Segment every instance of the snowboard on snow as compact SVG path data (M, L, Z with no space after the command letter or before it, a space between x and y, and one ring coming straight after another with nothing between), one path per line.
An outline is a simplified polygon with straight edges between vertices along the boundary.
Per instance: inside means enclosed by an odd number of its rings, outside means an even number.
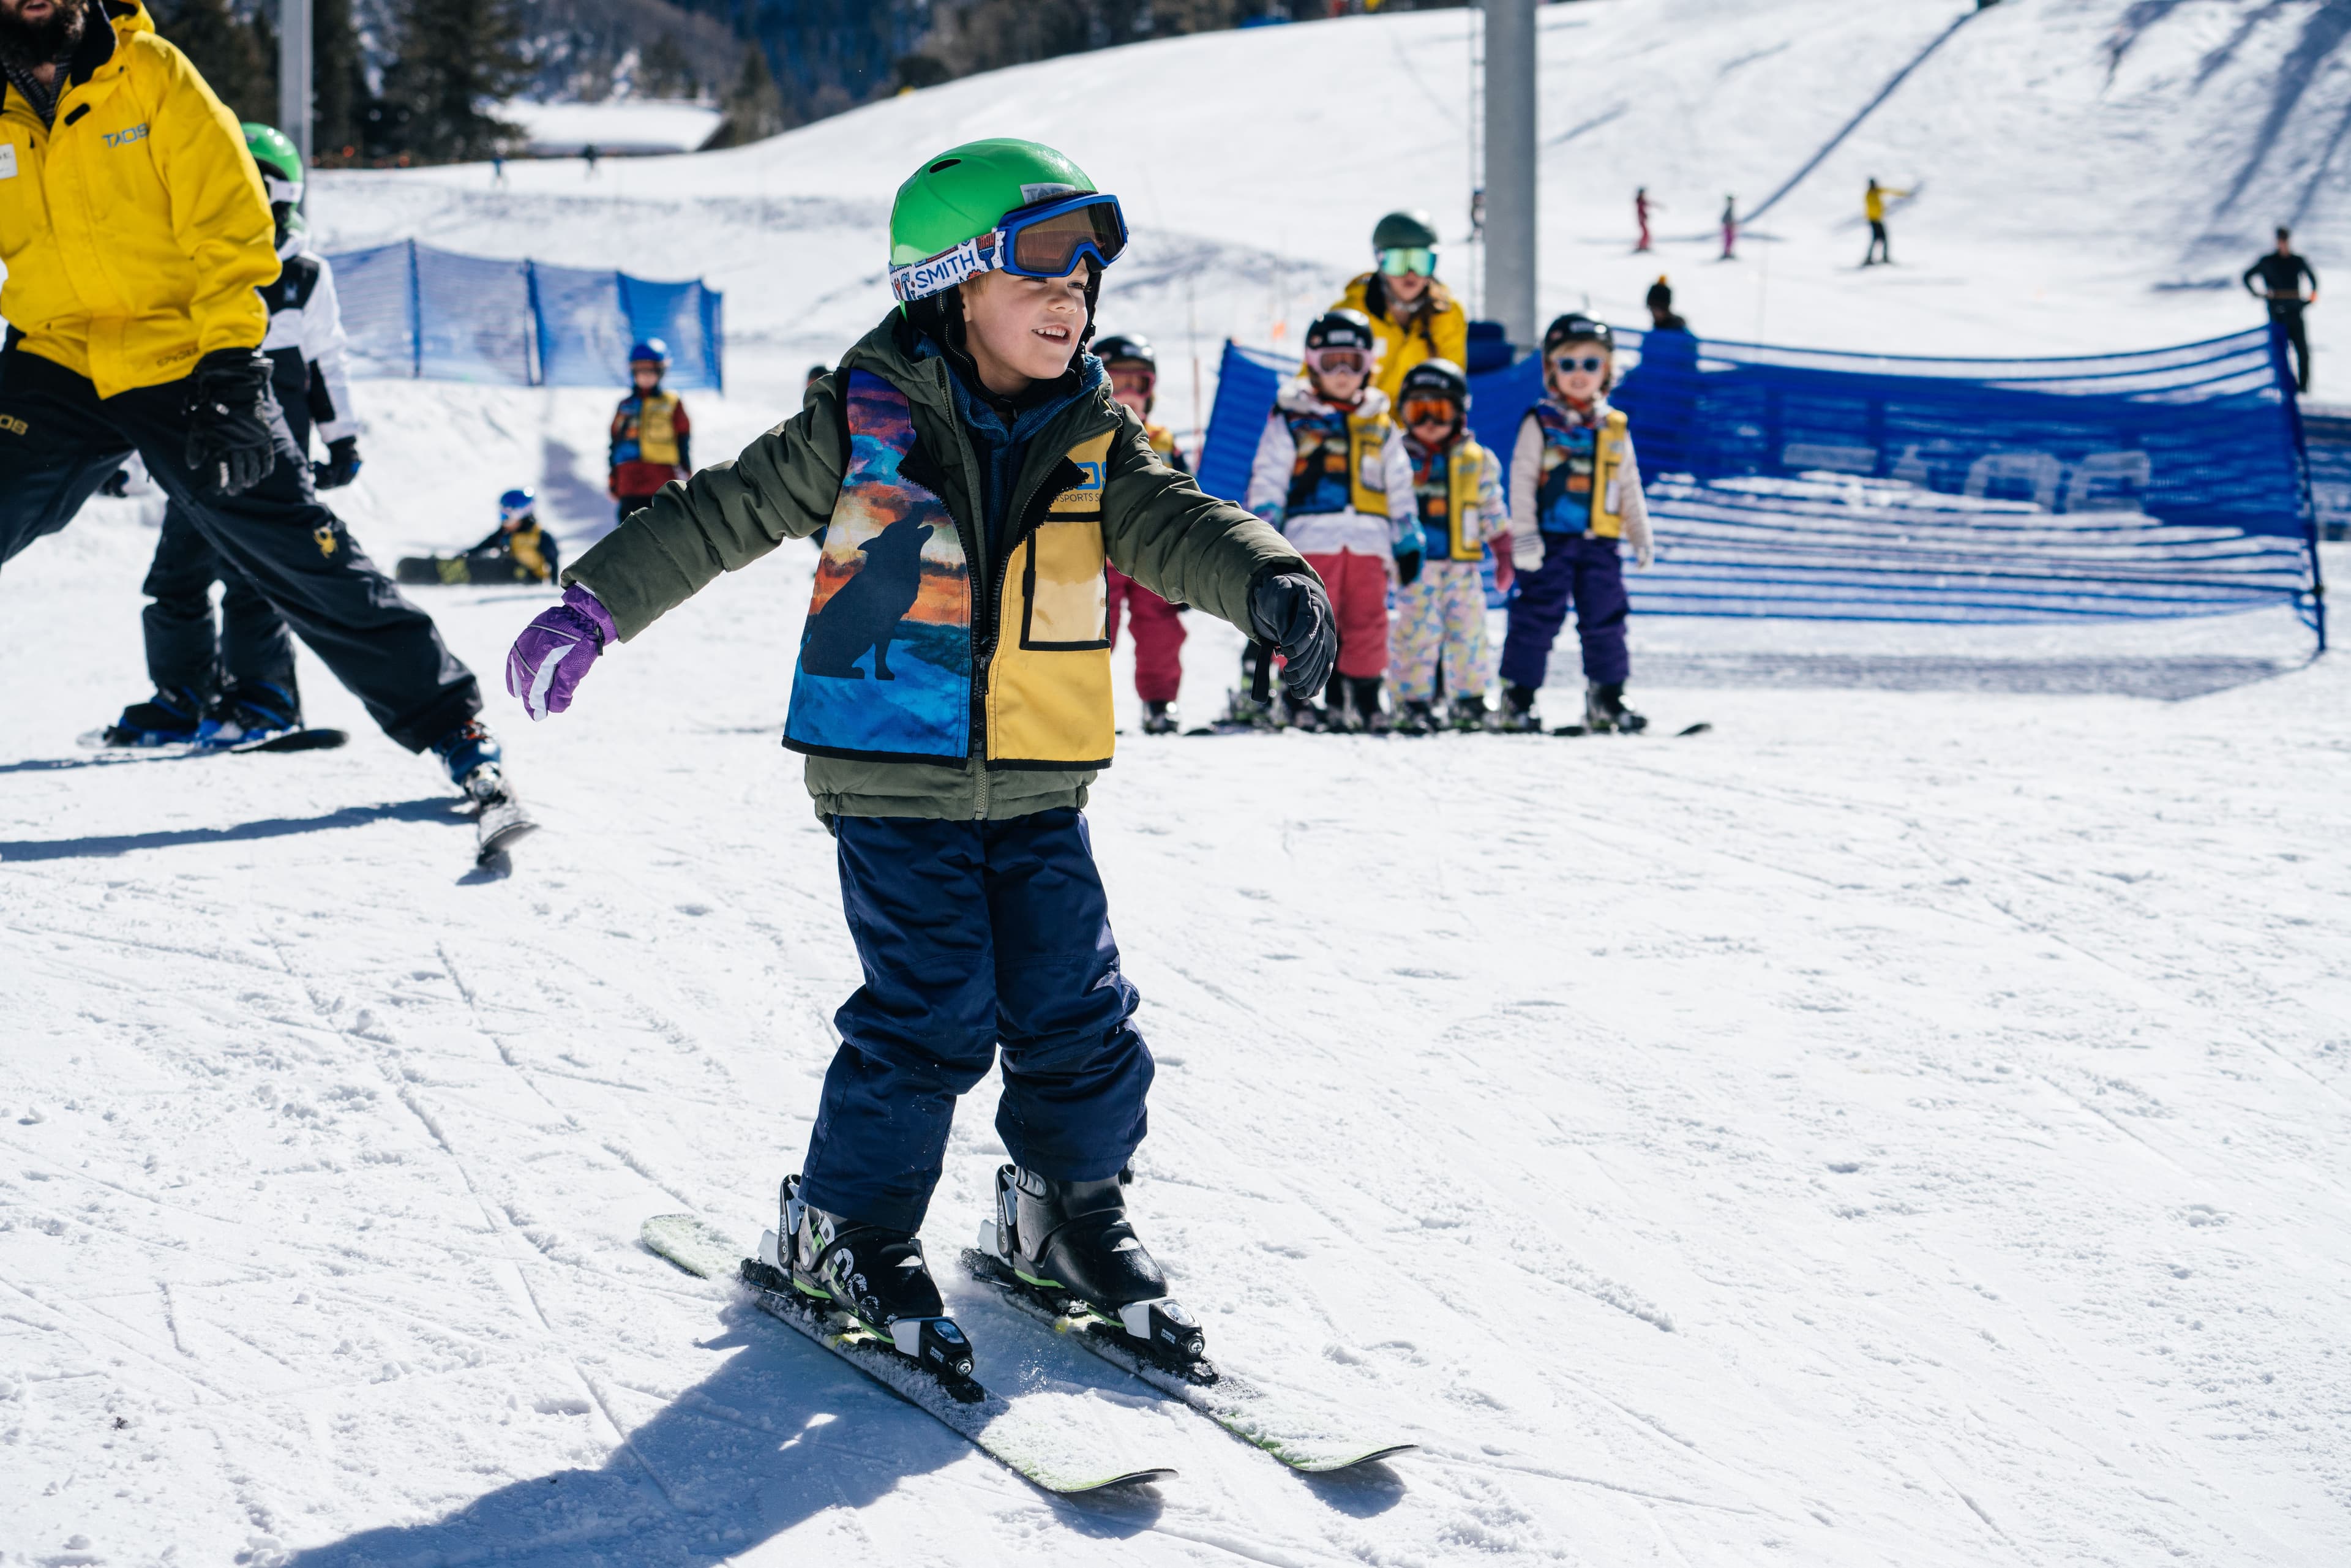
M1050 1426L1019 1418L1017 1402L992 1392L969 1375L935 1375L855 1320L800 1292L774 1263L745 1255L725 1234L693 1215L664 1215L646 1219L640 1233L645 1247L687 1272L712 1281L738 1280L752 1291L757 1305L906 1402L923 1410L1039 1488L1057 1494L1076 1494L1155 1480L1176 1474L1166 1467L1124 1468L1072 1446L1055 1444Z
M227 745L200 746L193 742L149 743L131 738L116 738L130 734L112 725L78 736L78 743L86 748L122 752L125 756L161 758L217 754L279 753L338 748L349 743L350 732L333 727L304 727Z
M401 558L395 565L395 580L406 585L465 585L472 584L546 586L548 580L516 566L512 561L500 557L477 558L461 555Z

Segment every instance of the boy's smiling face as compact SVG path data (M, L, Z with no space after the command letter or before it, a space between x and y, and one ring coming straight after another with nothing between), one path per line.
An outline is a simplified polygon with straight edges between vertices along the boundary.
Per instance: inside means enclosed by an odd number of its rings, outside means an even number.
M1053 380L1066 372L1087 323L1086 291L1090 264L1082 265L1064 278L1029 279L1001 272L987 272L960 284L967 348L987 390L998 396L1015 396L1034 382Z

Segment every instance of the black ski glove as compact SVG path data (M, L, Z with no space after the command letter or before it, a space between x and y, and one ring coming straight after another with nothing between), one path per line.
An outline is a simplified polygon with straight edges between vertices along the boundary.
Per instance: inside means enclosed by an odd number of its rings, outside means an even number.
M355 479L363 464L357 451L356 437L347 436L329 443L328 462L312 465L315 486L321 490L339 488L349 485Z
M1421 574L1424 559L1423 552L1414 551L1395 556L1395 564L1399 586L1408 587L1414 584Z
M1272 644L1286 661L1280 675L1286 690L1301 700L1312 700L1322 690L1331 674L1339 647L1333 610L1321 581L1306 571L1283 571L1266 577L1252 589L1249 606L1252 632L1262 642Z
M130 476L127 469L118 469L100 486L100 494L111 497L126 497L129 493Z
M189 380L185 459L198 484L225 497L247 490L269 474L275 463L274 442L268 415L271 362L256 350L222 349L203 356Z

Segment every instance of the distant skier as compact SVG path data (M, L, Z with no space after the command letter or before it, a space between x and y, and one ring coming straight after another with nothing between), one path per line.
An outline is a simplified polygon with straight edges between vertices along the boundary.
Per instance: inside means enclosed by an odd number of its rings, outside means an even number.
M1135 649L1134 688L1145 709L1142 728L1147 734L1170 734L1179 728L1175 708L1182 680L1180 652L1186 636L1180 607L1143 587L1114 566L1105 568L1108 586L1107 627L1113 652L1118 639L1122 609L1131 625ZM1188 476L1190 466L1166 428L1148 420L1155 401L1156 362L1152 344L1138 336L1114 335L1096 341L1092 350L1104 366L1114 399L1143 420L1145 438L1162 463Z
M285 620L242 571L223 563L178 501L168 501L143 591L152 599L141 613L148 671L156 695L127 706L104 734L110 744L135 746L189 742L227 745L299 728L302 719L292 641ZM347 344L329 263L308 250L300 203L306 172L291 139L266 124L247 123L241 128L270 201L281 274L259 291L270 316L262 349L272 362L272 384L297 452L307 457L313 424L328 445L329 460L311 468L318 489L337 488L353 480L361 467L345 362ZM224 585L217 630L210 591L215 580Z
M5 61L5 147L14 177L0 179L0 311L12 328L0 350L0 562L67 524L132 451L227 570L241 572L402 747L434 750L453 779L481 805L506 801L498 744L479 720L479 686L425 616L371 562L339 518L316 499L314 478L271 388L275 365L262 350L271 316L260 292L281 276L270 202L235 121L177 47L157 36L144 8L53 4L29 18L23 0L0 1L0 61Z
M399 564L399 580L414 583L553 583L560 568L559 546L553 534L544 528L536 515L534 491L520 486L503 492L498 500L498 525L478 543L458 555L403 559Z
M1687 322L1673 308L1674 295L1667 276L1660 275L1645 295L1645 305L1651 315L1654 331L1689 333ZM1644 346L1645 358L1648 351L1648 345Z
M1738 223L1734 196L1727 194L1720 216L1722 248L1720 260L1735 259L1735 247L1738 233Z
M1649 566L1652 551L1645 497L1625 415L1609 407L1606 394L1614 384L1613 334L1608 327L1577 313L1557 318L1545 332L1542 348L1544 396L1523 416L1514 447L1510 478L1512 551L1519 574L1499 670L1505 687L1502 729L1541 732L1536 699L1545 681L1550 653L1571 602L1575 610L1586 685L1584 724L1594 732L1641 730L1647 721L1624 706L1623 690L1630 670L1625 634L1629 604L1622 576L1620 540L1633 544L1640 567Z
M1368 318L1375 336L1375 358L1371 382L1393 406L1406 371L1424 360L1439 357L1457 364L1467 364L1468 319L1466 311L1446 286L1437 280L1437 235L1427 214L1415 211L1387 213L1375 225L1372 239L1377 267L1353 278L1331 309L1357 311Z
M1665 210L1665 203L1653 203L1645 187L1636 188L1635 205L1638 236L1635 253L1647 253L1652 249L1651 212Z
M2248 267L2241 277L2244 287L2267 302L2273 331L2281 331L2293 350L2298 390L2305 394L2310 387L2311 360L2303 311L2318 301L2318 279L2307 261L2292 250L2290 228L2281 225L2276 228L2274 249ZM2309 293L2302 292L2306 281Z
M1336 643L1328 601L1306 562L1271 529L1160 462L1135 415L1113 400L1102 365L1085 352L1102 269L1123 253L1128 234L1117 203L1061 154L1032 142L996 139L952 148L921 166L899 189L890 218L891 281L900 302L791 415L742 453L662 492L568 570L565 605L538 616L513 645L507 680L536 718L564 710L595 659L716 580L830 522L829 550L815 580L811 628L862 581L870 547L908 527L925 531L915 600L888 636L890 672L796 670L784 743L803 754L817 813L836 839L840 885L865 982L833 1017L839 1038L800 1173L783 1183L778 1267L822 1312L846 1313L952 1386L970 1354L932 1278L918 1234L947 1152L953 1107L1002 1054L1004 1087L995 1127L1011 1158L997 1171L986 1236L1001 1267L1155 1350L1170 1325L1169 1285L1128 1221L1122 1176L1144 1134L1152 1059L1139 1032L1081 807L1114 746L1102 562L1280 648L1289 686L1311 697L1329 673Z
M621 400L610 426L608 493L616 499L621 520L648 503L665 484L688 477L693 471L690 457L691 423L681 398L661 387L671 361L665 341L657 337L634 343L630 353L632 390Z
M1405 381L1398 416L1411 468L1424 562L1416 579L1398 589L1395 662L1399 732L1428 734L1441 723L1433 708L1440 688L1451 697L1449 722L1455 729L1479 730L1489 723L1486 694L1490 682L1483 564L1490 542L1509 539L1510 518L1502 496L1500 461L1468 434L1468 387L1465 373L1449 361L1431 360L1416 366ZM1511 577L1510 549L1504 542L1497 561L1497 585L1507 590Z
M1887 200L1909 197L1911 191L1882 186L1874 176L1869 177L1865 193L1865 214L1871 230L1870 245L1862 266L1866 267L1883 262L1890 265L1890 249L1885 220Z
M1694 473L1701 439L1697 419L1700 390L1697 341L1684 319L1674 309L1673 289L1662 274L1647 291L1645 302L1652 319L1652 327L1642 338L1639 364L1615 402L1630 416L1637 416L1643 426L1639 462L1645 482L1663 473Z
M1389 723L1380 701L1390 654L1387 596L1391 581L1409 585L1420 571L1422 559L1410 462L1390 414L1391 400L1369 382L1375 354L1374 327L1360 311L1340 308L1319 318L1308 329L1302 373L1280 387L1256 450L1245 504L1281 530L1325 583L1338 620L1337 676L1321 713L1290 699L1284 716L1299 727L1384 730Z
M600 150L596 144L590 142L583 145L582 156L585 166L585 177L591 179L596 176L600 157Z

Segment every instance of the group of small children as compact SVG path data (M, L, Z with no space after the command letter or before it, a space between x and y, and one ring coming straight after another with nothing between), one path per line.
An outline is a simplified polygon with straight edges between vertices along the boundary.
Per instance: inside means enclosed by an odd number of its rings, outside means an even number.
M1626 598L1618 548L1628 542L1644 568L1652 558L1646 511L1625 415L1606 402L1614 378L1612 330L1581 313L1560 317L1543 336L1542 395L1521 419L1511 455L1507 510L1499 461L1469 434L1466 313L1436 277L1437 236L1424 214L1384 216L1373 234L1377 269L1353 280L1342 302L1309 327L1301 373L1281 387L1257 446L1247 506L1280 528L1323 578L1339 623L1338 674L1321 707L1287 696L1279 710L1249 695L1254 650L1244 660L1244 688L1233 696L1233 720L1264 726L1424 734L1441 727L1539 731L1536 697L1569 605L1576 609L1587 686L1583 725L1592 730L1639 730L1646 721L1625 706ZM1502 708L1489 714L1484 562L1492 548L1497 588L1516 586L1501 661ZM1393 716L1381 700L1392 663L1396 682Z

